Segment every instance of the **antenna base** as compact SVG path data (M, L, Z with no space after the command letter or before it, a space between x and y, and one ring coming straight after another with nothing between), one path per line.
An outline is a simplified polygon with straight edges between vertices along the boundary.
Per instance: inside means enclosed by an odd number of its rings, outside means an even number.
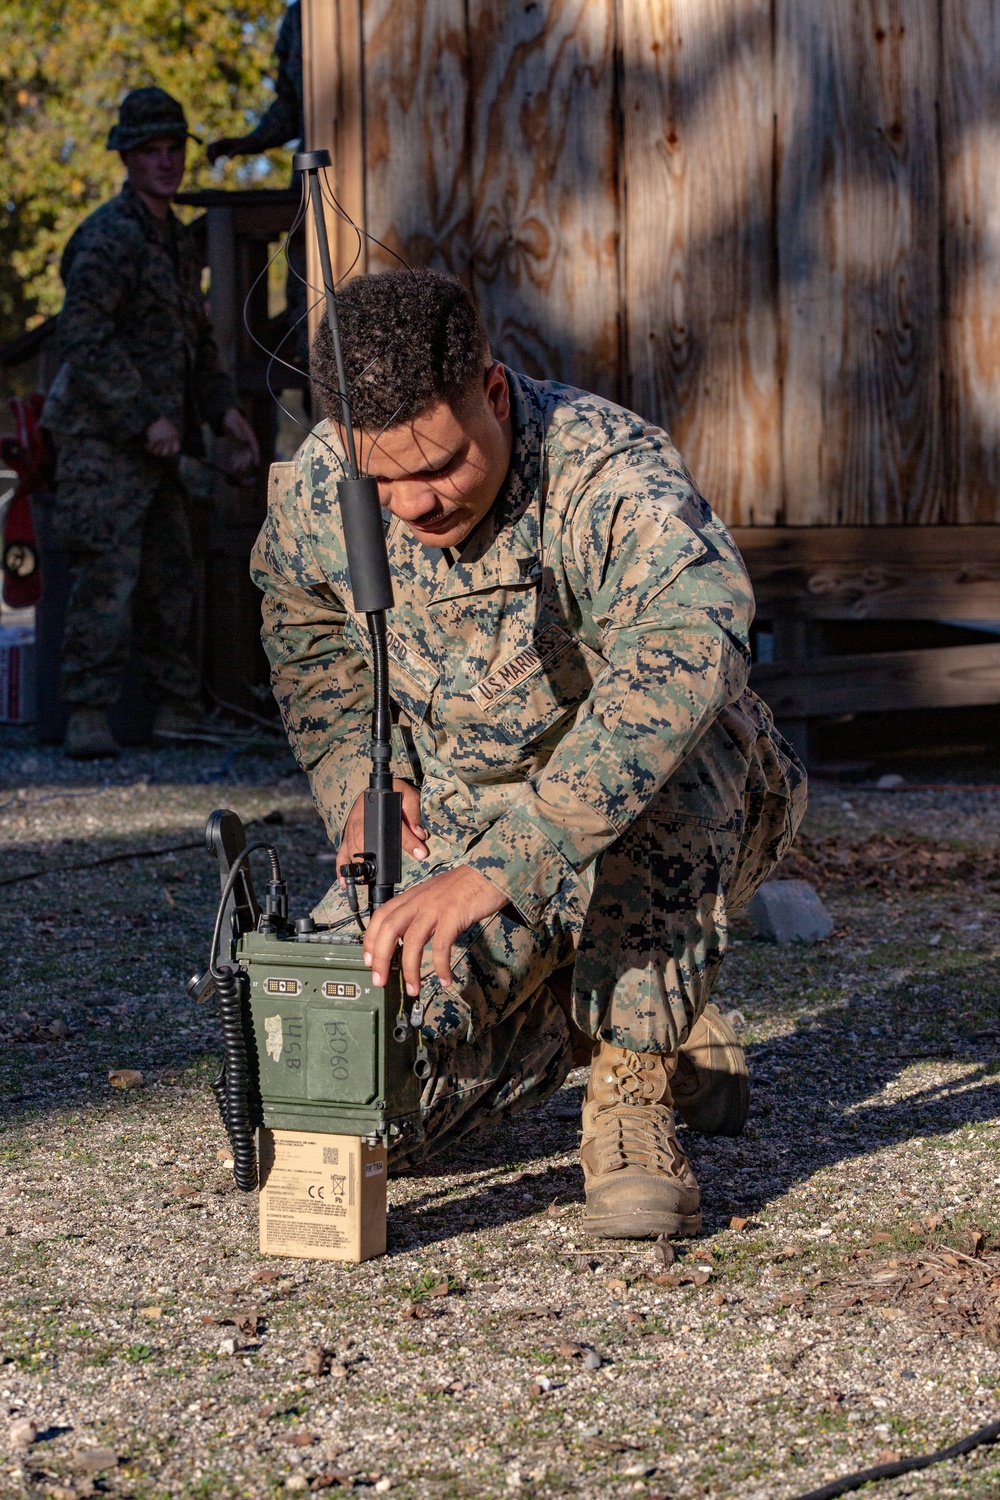
M294 154L292 163L293 171L298 172L306 172L332 166L332 160L330 152L325 149L310 151L302 151Z

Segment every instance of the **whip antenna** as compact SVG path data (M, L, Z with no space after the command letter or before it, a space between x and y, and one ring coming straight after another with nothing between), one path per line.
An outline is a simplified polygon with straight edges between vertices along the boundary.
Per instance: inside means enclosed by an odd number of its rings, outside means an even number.
M348 475L337 483L354 609L365 616L372 649L373 703L370 788L364 793L364 852L347 851L351 861L339 868L355 910L357 882L368 883L369 911L391 899L401 875L402 797L391 788L391 722L388 676L388 655L385 614L394 601L377 481L360 475L340 332L336 295L319 172L332 164L328 150L298 152L293 158L293 169L307 177L317 236L329 328L333 343Z

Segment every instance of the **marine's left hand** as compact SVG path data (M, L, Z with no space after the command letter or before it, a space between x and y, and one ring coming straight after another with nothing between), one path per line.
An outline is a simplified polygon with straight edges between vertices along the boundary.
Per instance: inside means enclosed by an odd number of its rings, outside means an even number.
M230 467L234 475L241 476L249 474L260 465L260 452L256 436L253 429L241 411L233 406L226 411L223 421L224 431L235 440L239 446L230 463Z
M435 971L443 985L452 984L451 949L460 933L477 922L497 914L510 899L481 874L465 866L424 879L379 908L369 920L364 942L365 963L371 966L374 984L381 986L387 983L391 962L398 943L402 940L401 967L407 994L415 999L420 993L421 960L424 948L431 942Z

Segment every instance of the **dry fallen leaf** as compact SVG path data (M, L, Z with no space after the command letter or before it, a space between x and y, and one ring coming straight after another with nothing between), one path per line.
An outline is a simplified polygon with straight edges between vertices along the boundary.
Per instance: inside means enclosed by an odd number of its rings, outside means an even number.
M608 1281L608 1289L611 1291L628 1291L628 1283L624 1280L620 1278L614 1278Z
M124 1090L142 1087L144 1082L143 1075L140 1071L132 1069L116 1069L109 1072L108 1081L113 1088Z
M322 1346L314 1346L307 1350L305 1358L305 1368L309 1374L318 1377L323 1375L328 1367L331 1353Z
M659 1235L653 1247L653 1257L655 1262L664 1267L670 1267L675 1261L675 1250L666 1235Z
M749 1221L746 1217L738 1216L732 1216L730 1220L730 1228L738 1232L744 1231L747 1227Z
M892 1464L899 1462L901 1455L899 1451L893 1449L885 1448L876 1453L875 1458L875 1465L878 1466Z
M889 1233L884 1231L874 1232L871 1238L871 1244L888 1244L892 1243L893 1236Z
M557 1198L550 1203L546 1209L546 1216L554 1218L558 1218L566 1215L571 1211L572 1205L560 1205Z
M584 1349L580 1344L567 1340L562 1340L558 1346L558 1352L562 1357L569 1358L582 1356Z
M314 1436L307 1431L298 1431L293 1433L290 1440L293 1445L297 1447L307 1447L312 1445L315 1441Z
M260 1330L261 1321L256 1307L252 1306L244 1310L234 1312L233 1320L239 1332L246 1337L255 1337Z
M276 1282L280 1280L281 1276L280 1272L272 1270L262 1270L252 1274L251 1281L258 1284L263 1284Z

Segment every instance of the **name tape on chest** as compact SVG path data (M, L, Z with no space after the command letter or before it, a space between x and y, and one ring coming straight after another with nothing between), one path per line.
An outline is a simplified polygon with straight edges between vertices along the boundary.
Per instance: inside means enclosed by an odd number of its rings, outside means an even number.
M565 648L568 638L560 632L554 640L550 638L545 642L542 651L535 646L527 646L495 668L472 689L470 695L480 708L484 710L539 671Z

